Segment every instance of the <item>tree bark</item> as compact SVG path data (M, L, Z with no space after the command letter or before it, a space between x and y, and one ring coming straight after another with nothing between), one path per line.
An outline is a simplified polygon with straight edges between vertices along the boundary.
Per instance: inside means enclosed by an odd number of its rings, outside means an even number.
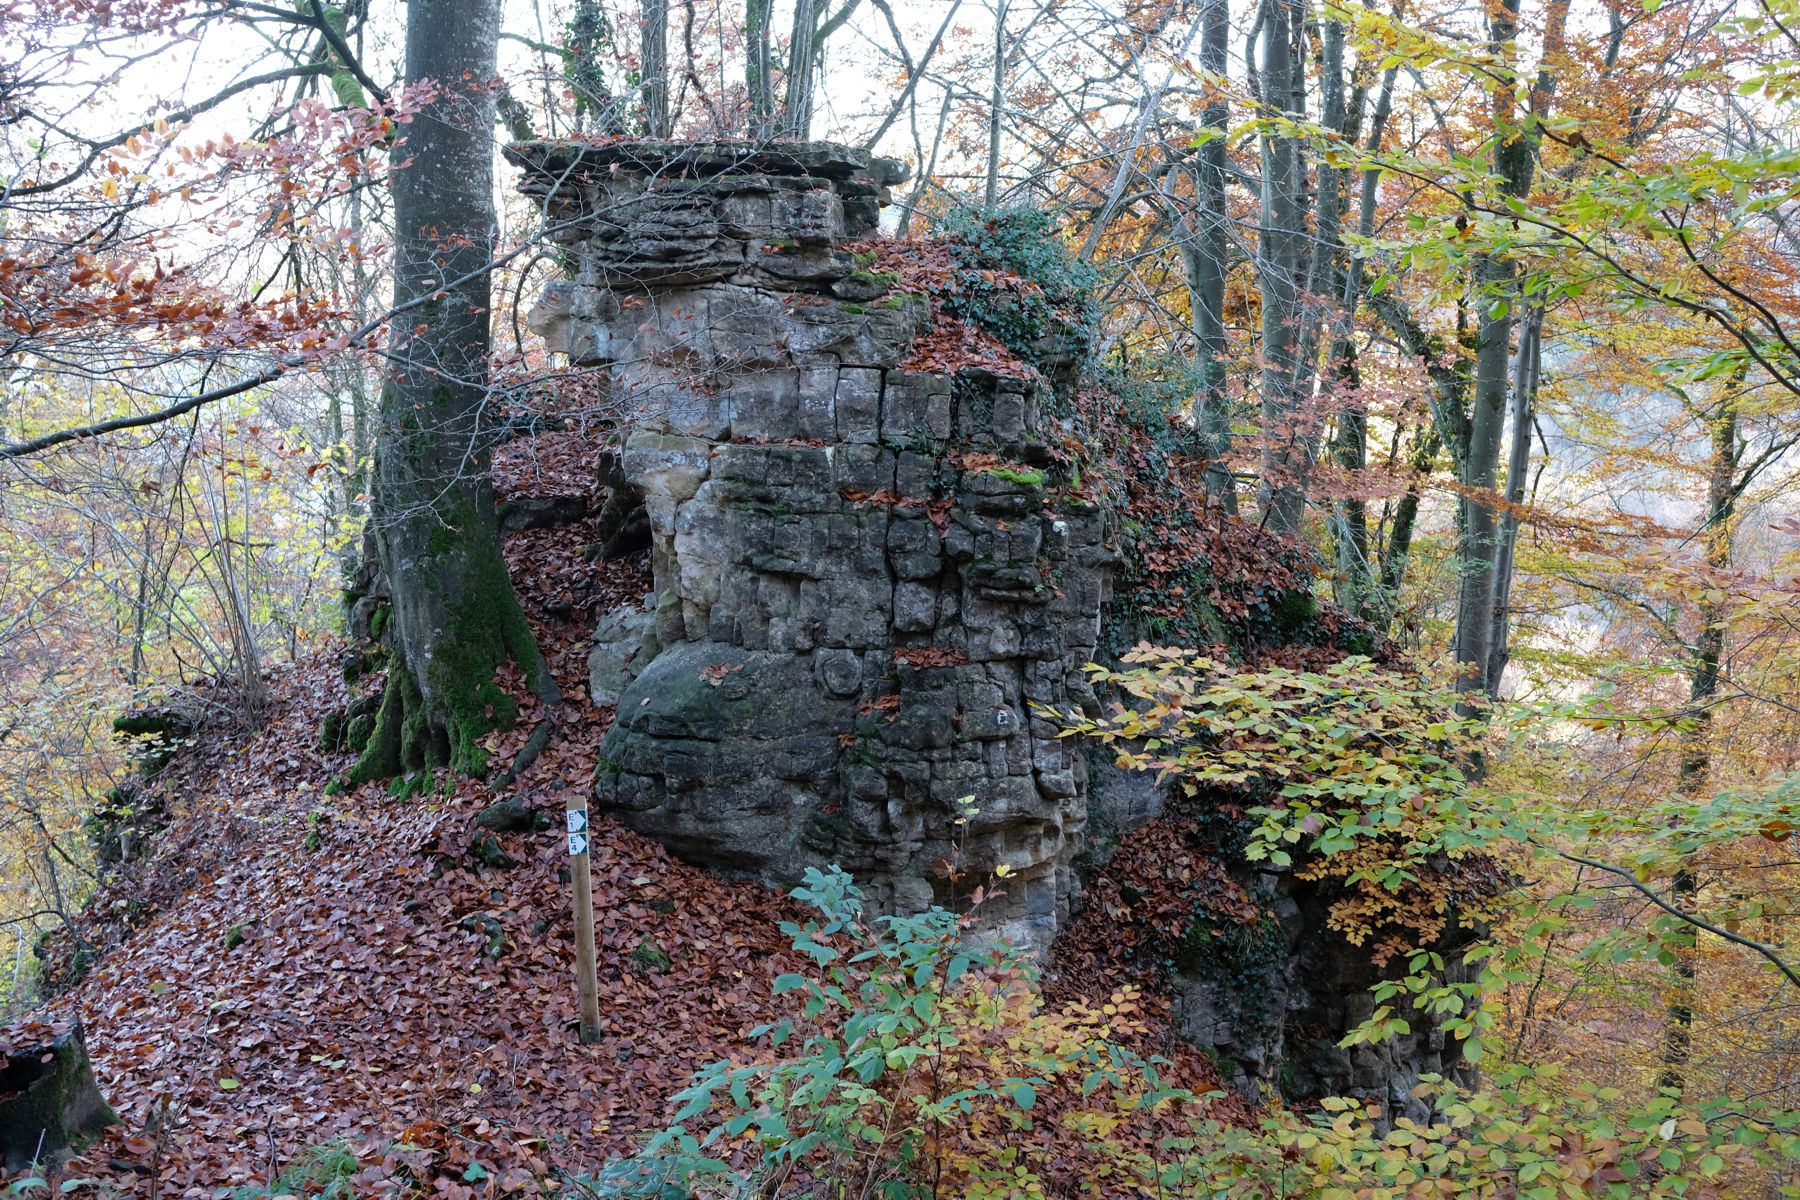
M1525 499L1527 472L1541 366L1541 333L1544 314L1542 307L1533 305L1522 322L1513 380L1509 414L1510 440L1506 478L1505 507L1501 515L1497 540L1492 628L1485 686L1490 694L1497 695L1510 658L1509 641L1511 611L1510 598L1517 541L1521 524L1521 509Z
M772 0L746 0L745 9L746 30L745 77L749 108L750 133L754 139L769 136L774 111L772 36Z
M578 0L570 23L567 55L568 75L573 88L577 120L589 113L594 114L597 132L607 135L618 135L624 132L623 115L608 86L601 55L613 37L613 29L597 0ZM409 11L409 56L410 50L411 26L417 18Z
M1513 263L1497 256L1485 256L1474 275L1475 304L1479 311L1474 384L1472 389L1461 507L1460 570L1454 654L1462 673L1462 686L1471 691L1485 690L1492 646L1498 539L1497 514L1493 497L1498 480L1499 454L1509 395L1512 327L1510 296L1517 276Z
M1712 709L1718 691L1726 639L1728 613L1724 599L1703 599L1699 606L1700 625L1688 666L1690 689L1677 781L1678 790L1685 799L1698 799L1710 778ZM1708 497L1702 532L1707 568L1721 575L1731 568L1733 529L1738 493L1738 390L1742 378L1730 382L1717 410L1707 418L1709 441ZM1685 925L1677 935L1667 1002L1658 1087L1682 1089L1691 1048L1693 1016L1698 986L1695 926ZM1697 864L1683 860L1670 884L1670 903L1684 911L1691 911L1700 893Z
M823 47L820 25L826 0L796 0L789 43L782 111L778 127L778 136L802 141L809 135L813 112L815 81Z
M1487 692L1494 668L1500 541L1495 493L1498 481L1499 457L1512 383L1512 339L1520 296L1516 263L1502 254L1486 254L1479 259L1474 272L1472 301L1477 312L1477 348L1462 476L1460 578L1454 647L1464 689ZM1493 90L1494 169L1504 193L1517 199L1529 195L1535 164L1534 140L1525 128L1515 127L1519 118L1510 83L1502 79ZM1490 50L1498 60L1511 62L1516 52L1520 0L1501 0L1490 18Z
M1261 172L1260 228L1256 262L1262 309L1262 367L1260 375L1263 439L1261 497L1266 527L1284 536L1297 530L1304 512L1306 466L1311 444L1299 390L1305 241L1303 195L1307 182L1299 137L1279 130L1265 130L1261 137ZM1292 0L1263 0L1261 106L1266 117L1304 119L1304 11Z
M1210 138L1199 147L1194 175L1197 229L1182 245L1189 286L1190 315L1201 382L1197 421L1209 459L1204 476L1204 488L1235 516L1237 509L1235 482L1227 460L1230 448L1231 414L1225 383L1227 341L1223 310L1231 231L1226 202L1227 139L1230 110L1223 91L1228 65L1230 26L1229 0L1203 0L1200 66L1210 91L1202 117L1202 129Z
M1461 576L1454 647L1466 689L1498 695L1508 658L1512 550L1519 530L1515 504L1503 521L1494 500L1503 427L1511 415L1513 434L1507 486L1522 500L1524 475L1529 459L1529 422L1541 355L1538 339L1543 314L1536 306L1521 320L1519 309L1524 300L1516 263L1496 254L1480 259L1474 277L1478 327L1476 364L1463 477ZM1519 201L1529 197L1535 176L1539 125L1548 115L1554 89L1556 60L1563 51L1568 10L1567 0L1555 0L1548 7L1542 60L1524 114L1516 113L1512 88L1503 81L1494 91L1494 169L1504 195ZM1490 21L1490 51L1503 62L1515 57L1520 0L1501 0ZM1511 348L1515 328L1521 331L1516 359Z
M999 0L995 7L995 39L988 111L986 159L983 200L985 210L992 213L998 205L1002 125L1004 110L1006 55L1006 23L1008 12L1007 0Z
M668 0L643 0L641 44L641 91L643 99L646 136L656 139L671 137L672 121L668 59Z
M1367 507L1362 499L1353 495L1340 500L1333 515L1333 539L1337 562L1337 596L1339 605L1353 617L1362 620L1376 598ZM1352 395L1339 409L1332 452L1338 466L1352 479L1367 467L1368 419L1360 398L1354 394L1359 388L1354 346L1346 339L1333 350L1340 378Z
M411 124L395 183L395 301L429 300L396 324L379 411L372 515L380 564L391 594L390 671L375 730L351 776L356 783L443 765L472 775L484 772L488 756L481 739L516 716L516 705L495 682L498 669L517 663L547 699L555 689L510 583L499 540L484 429L490 340L490 285L486 271L494 228L491 169L494 104L484 84L495 76L498 0L412 0L407 27L407 80L438 85L430 105Z
M1384 624L1398 609L1423 492L1422 481L1433 471L1443 440L1436 424L1429 423L1418 433L1409 467L1412 479L1406 491L1395 504L1387 538L1381 552L1379 587L1379 597L1382 607L1381 618Z

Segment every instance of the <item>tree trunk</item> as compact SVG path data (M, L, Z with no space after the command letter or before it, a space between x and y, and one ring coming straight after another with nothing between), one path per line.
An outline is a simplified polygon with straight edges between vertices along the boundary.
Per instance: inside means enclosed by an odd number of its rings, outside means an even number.
M1700 626L1689 662L1690 695L1677 782L1679 792L1685 799L1698 799L1710 777L1712 706L1718 691L1727 631L1727 605L1722 598L1699 603ZM1717 411L1707 418L1710 447L1707 506L1702 533L1708 571L1721 574L1730 570L1732 559L1733 524L1739 487L1736 479L1738 428L1737 390L1742 379L1731 380ZM1694 1001L1697 994L1696 930L1687 924L1676 936L1658 1085L1664 1088L1682 1089L1691 1046ZM1697 865L1684 860L1671 882L1670 900L1678 909L1691 910L1699 894Z
M482 737L513 719L517 707L495 682L496 671L516 662L542 693L554 689L508 577L498 535L484 429L490 332L490 247L494 226L491 192L493 101L482 85L496 75L497 0L412 0L407 27L407 82L437 81L441 89L411 125L402 152L408 161L395 177L395 302L432 298L397 325L379 408L372 517L380 564L391 594L390 671L375 730L352 774L357 782L440 766L479 775L488 761Z
M1336 385L1336 426L1331 453L1352 480L1367 466L1367 417L1361 390L1353 323L1357 286L1350 283L1356 268L1346 254L1341 231L1348 208L1348 174L1322 159L1316 167L1315 233L1302 339L1300 384L1311 377L1327 313L1331 314L1327 369ZM1354 617L1361 618L1374 588L1366 504L1353 494L1335 504L1331 523L1338 567L1339 604ZM1342 22L1328 19L1322 24L1321 125L1348 145L1357 143L1368 79L1359 78L1346 104L1345 31ZM1357 232L1373 222L1372 205L1364 205L1357 214Z
M1311 444L1299 392L1304 251L1306 244L1302 201L1307 182L1299 136L1267 130L1261 136L1261 204L1257 267L1262 309L1261 409L1263 439L1261 496L1267 528L1284 535L1297 531L1304 512L1306 467ZM1304 120L1304 12L1293 0L1263 0L1261 106L1266 115Z
M1460 574L1455 635L1455 655L1462 672L1462 685L1470 691L1485 689L1492 643L1498 538L1497 513L1493 498L1498 478L1499 454L1509 395L1512 326L1510 299L1516 273L1512 263L1497 256L1486 256L1475 271L1475 304L1479 312L1475 372L1468 425L1469 437L1463 477L1464 495L1461 503Z
M1335 282L1339 302L1335 319L1331 359L1350 393L1339 409L1334 454L1339 466L1351 474L1366 469L1368 460L1368 421L1356 364L1355 319L1358 300L1365 286L1361 256L1339 255L1341 266ZM1342 593L1341 605L1354 616L1366 618L1374 605L1380 608L1383 620L1392 607L1385 589L1378 589L1366 503L1353 497L1341 501L1334 519ZM1384 71L1367 133L1366 153L1378 154L1391 111L1397 66ZM1364 169L1358 191L1356 233L1365 241L1373 236L1379 170ZM1341 130L1352 143L1361 135L1361 116L1367 95L1368 79L1359 80L1353 103ZM1406 531L1408 541L1417 504L1416 489ZM1327 62L1341 59L1341 31L1337 32L1339 47Z
M1004 109L1006 56L1006 23L1008 12L1007 0L1000 0L995 9L995 41L988 109L986 163L983 199L985 211L993 212L998 205L1002 126Z
M569 26L568 57L568 78L573 87L577 121L590 112L594 115L596 132L607 135L619 135L625 132L620 104L612 97L607 82L602 57L613 38L612 26L597 0L577 0ZM409 9L409 56L411 47L411 27L416 19ZM461 79L461 75L450 75L449 80Z
M771 47L772 0L746 0L745 9L746 31L745 74L749 108L749 125L751 138L762 138L770 135L774 109L773 86L773 57Z
M1497 695L1506 664L1512 546L1517 537L1517 515L1503 525L1494 502L1502 429L1510 410L1515 423L1508 486L1522 488L1528 457L1531 395L1520 393L1535 388L1540 354L1537 340L1542 314L1535 309L1523 325L1515 368L1511 344L1522 296L1517 266L1510 260L1493 254L1482 258L1475 271L1475 301L1479 320L1475 376L1463 478L1462 571L1454 648L1466 688ZM1494 89L1495 172L1504 195L1522 201L1530 196L1536 167L1537 125L1548 117L1555 81L1554 64L1565 43L1567 0L1557 0L1547 8L1543 58L1524 114L1517 113L1512 86L1503 82ZM1501 0L1490 21L1490 50L1498 60L1509 62L1515 57L1520 0Z
M1363 619L1374 599L1374 577L1366 502L1353 495L1338 501L1333 517L1333 539L1338 567L1338 604L1353 617ZM1367 467L1368 420L1360 398L1354 395L1358 385L1354 346L1345 338L1333 351L1339 367L1339 376L1353 395L1339 410L1332 452L1339 467L1352 479Z
M1493 665L1500 541L1495 491L1498 480L1500 446L1508 409L1513 359L1511 346L1519 295L1517 264L1501 254L1487 254L1477 261L1471 298L1477 314L1477 349L1462 475L1460 582L1454 643L1463 686L1469 692L1486 691ZM1493 89L1494 168L1503 192L1519 199L1529 194L1535 160L1532 142L1515 123L1519 118L1510 84L1503 79ZM1511 62L1516 52L1519 0L1501 0L1491 17L1489 49L1499 61Z
M814 104L815 82L823 52L823 39L820 28L825 0L796 0L789 44L782 115L778 126L778 136L802 141L809 136Z
M642 0L641 81L646 136L658 139L670 137L672 133L672 120L668 63L668 0Z
M1510 601L1517 541L1521 523L1521 508L1525 499L1527 470L1541 367L1541 333L1544 314L1542 307L1534 304L1522 322L1512 388L1509 418L1511 429L1506 481L1505 508L1501 516L1497 541L1492 629L1485 687L1489 694L1498 695L1509 659Z
M1200 146L1194 180L1196 195L1196 230L1182 245L1189 286L1190 318L1196 344L1196 362L1201 376L1198 419L1201 437L1210 458L1203 479L1207 493L1218 498L1228 513L1237 514L1237 500L1234 479L1228 463L1231 416L1225 384L1227 342L1223 311L1231 230L1226 204L1227 137L1230 112L1225 95L1230 29L1229 0L1203 0L1200 66L1210 92L1202 117L1202 128L1210 138Z
M1423 490L1422 482L1433 470L1438 458L1442 440L1437 425L1429 422L1418 434L1409 467L1412 479L1406 491L1395 504L1386 542L1382 548L1379 585L1380 619L1384 624L1398 610Z

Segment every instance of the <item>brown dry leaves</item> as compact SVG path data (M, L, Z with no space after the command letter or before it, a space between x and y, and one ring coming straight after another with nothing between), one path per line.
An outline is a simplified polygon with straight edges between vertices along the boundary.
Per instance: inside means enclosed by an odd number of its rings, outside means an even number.
M474 814L498 797L465 780L450 796L396 802L378 788L327 798L322 789L346 761L313 751L320 716L343 696L330 653L280 679L274 718L254 738L207 741L170 770L183 814L147 863L116 877L99 898L83 936L99 946L122 941L54 1010L83 1017L101 1088L126 1121L70 1172L105 1179L123 1195L201 1196L261 1179L303 1147L342 1137L362 1147L405 1140L419 1153L372 1150L359 1190L377 1196L415 1185L426 1194L460 1197L523 1194L553 1168L590 1169L665 1118L664 1100L696 1068L744 1049L747 1029L777 1016L770 980L797 965L775 923L793 914L784 900L754 885L723 883L604 818L594 821L592 860L603 1040L589 1047L576 1042L572 928L559 809L588 795L609 713L586 703L585 646L596 613L644 594L645 564L589 562L582 524L516 535L507 546L514 577L566 699L555 714L560 735L513 790L556 819L546 833L498 835L516 869L494 871L461 853L445 871L435 850L467 848ZM487 936L460 923L477 915L498 922L508 949L498 960L486 957ZM501 754L527 736L523 727L501 736ZM651 941L667 960L639 953Z

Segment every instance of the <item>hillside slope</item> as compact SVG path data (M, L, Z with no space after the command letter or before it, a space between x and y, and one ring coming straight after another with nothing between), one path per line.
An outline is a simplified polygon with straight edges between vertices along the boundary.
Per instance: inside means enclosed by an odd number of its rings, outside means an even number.
M481 1195L557 1168L585 1168L632 1144L631 1132L660 1119L666 1094L693 1069L745 1046L744 1030L771 1018L770 979L794 964L776 927L787 902L754 885L721 882L606 821L596 831L593 863L603 1041L584 1047L574 1038L573 940L560 827L564 788L587 789L609 712L586 704L584 640L595 612L643 594L643 563L590 563L582 523L513 535L508 553L567 697L556 742L510 792L555 818L544 833L495 835L511 866L485 864L470 850L476 814L499 797L465 780L450 795L394 801L377 788L328 797L325 786L346 762L315 749L322 715L343 698L335 647L322 647L279 680L272 719L250 738L204 738L167 772L179 816L145 861L117 874L98 896L81 936L100 945L118 940L87 977L45 1009L82 1015L103 1089L128 1123L70 1172L103 1175L132 1194L201 1194L262 1179L303 1147L339 1137L418 1144L452 1196L467 1173ZM517 490L568 485L547 454ZM402 1176L421 1169L418 1155L389 1165Z

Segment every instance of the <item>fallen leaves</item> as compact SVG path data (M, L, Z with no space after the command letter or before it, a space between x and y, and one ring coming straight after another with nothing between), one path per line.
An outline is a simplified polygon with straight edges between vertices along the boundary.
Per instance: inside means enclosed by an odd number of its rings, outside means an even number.
M496 1196L523 1192L556 1169L589 1169L665 1118L663 1100L700 1066L743 1050L750 1027L776 1018L771 978L797 965L776 925L793 914L785 899L752 884L721 882L601 816L594 819L593 879L603 1038L589 1047L577 1042L572 930L560 820L542 834L495 834L515 869L494 869L464 854L445 868L437 849L468 846L475 815L498 798L468 780L430 802L390 800L378 785L326 800L320 792L344 761L312 751L321 715L343 696L329 649L279 681L271 720L252 737L203 739L168 770L182 810L147 862L114 876L83 935L113 949L54 1008L84 1018L99 1084L126 1123L89 1152L81 1171L126 1195L203 1196L262 1180L304 1147L340 1138L367 1152L358 1194L394 1194L394 1179L411 1178L437 1195ZM585 652L594 614L646 591L645 563L593 563L586 523L519 534L507 544L515 581L564 692L557 738L513 790L534 808L560 812L568 788L589 789L610 712L585 703ZM496 959L459 922L478 915L504 931L507 949ZM646 970L635 953L650 938L667 957L666 969ZM222 948L232 927L247 933L231 953ZM118 915L113 898L131 898L135 918ZM529 733L509 731L503 753ZM144 1139L166 1104L161 1132Z
M892 654L897 663L916 668L951 667L964 665L969 661L965 652L953 647L927 646L897 647Z

